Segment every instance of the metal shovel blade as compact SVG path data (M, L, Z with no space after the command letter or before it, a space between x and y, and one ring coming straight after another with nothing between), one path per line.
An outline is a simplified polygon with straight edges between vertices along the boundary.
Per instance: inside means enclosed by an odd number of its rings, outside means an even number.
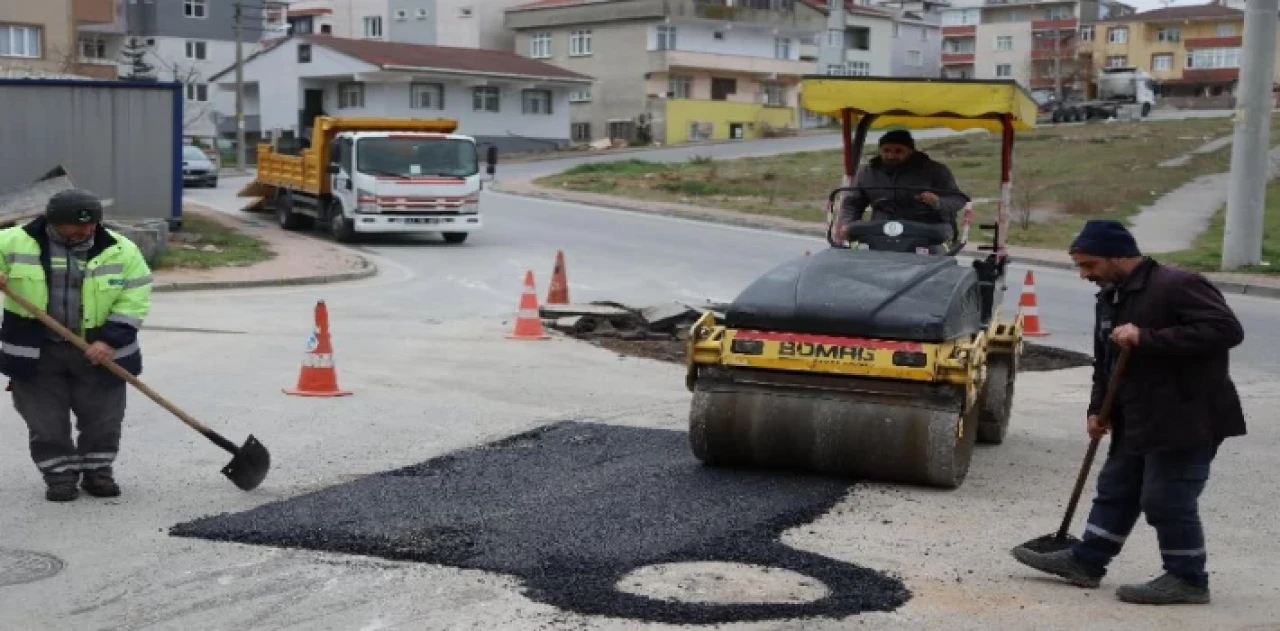
M1028 541L1018 546L1037 553L1051 553L1067 549L1079 541L1079 539L1071 535L1060 536L1056 533L1042 536Z
M222 469L222 473L239 488L246 491L253 490L264 480L270 467L270 455L266 448L251 434L244 444L239 448L230 462Z

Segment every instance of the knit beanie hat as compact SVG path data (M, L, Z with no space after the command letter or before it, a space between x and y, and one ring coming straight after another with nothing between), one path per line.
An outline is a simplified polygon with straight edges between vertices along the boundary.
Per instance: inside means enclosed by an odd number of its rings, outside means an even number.
M79 189L67 189L57 193L48 200L46 208L46 218L50 224L83 224L103 221L103 205L97 196L87 191Z
M1141 253L1133 236L1121 222L1113 220L1089 220L1071 245L1069 251L1107 258L1140 257Z
M879 141L879 145L893 144L907 147L913 150L915 149L914 139L908 130L893 130L887 132L882 135Z

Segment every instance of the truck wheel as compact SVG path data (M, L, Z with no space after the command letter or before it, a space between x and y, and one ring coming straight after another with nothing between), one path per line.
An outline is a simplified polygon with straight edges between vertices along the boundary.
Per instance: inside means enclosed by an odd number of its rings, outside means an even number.
M353 220L347 218L340 214L331 214L329 222L330 233L337 242L344 243L350 243L356 240L356 234Z
M277 221L281 228L287 230L296 230L305 227L307 217L293 212L293 202L291 194L287 190L279 189L277 195L274 206Z
M1142 104L1142 108L1141 113L1142 117L1148 117L1151 111L1152 107L1151 103L1147 102Z
M470 233L460 232L446 232L441 234L445 241L450 244L460 244L466 241Z

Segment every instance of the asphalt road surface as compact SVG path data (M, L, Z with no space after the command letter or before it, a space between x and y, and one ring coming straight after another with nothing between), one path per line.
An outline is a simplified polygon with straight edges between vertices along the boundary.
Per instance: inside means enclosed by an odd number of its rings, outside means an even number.
M230 457L133 390L117 473L126 495L108 502L87 497L68 505L48 503L26 452L26 430L11 410L0 428L0 628L223 629L632 629L681 609L696 621L712 602L761 621L740 628L1016 629L1034 618L1039 628L1141 629L1234 628L1271 624L1280 614L1280 577L1263 569L1280 533L1274 519L1278 487L1270 476L1280 434L1269 421L1280 402L1276 301L1229 296L1246 325L1248 341L1233 357L1252 425L1250 437L1225 446L1202 504L1209 531L1215 603L1212 607L1152 610L1119 605L1109 593L1115 584L1149 579L1160 567L1153 533L1140 525L1101 591L1080 590L1037 578L1009 558L1009 547L1055 529L1083 453L1087 368L1021 375L1013 425L1005 445L979 449L966 485L952 492L864 483L838 494L818 481L778 498L743 479L708 497L671 474L693 460L671 437L684 431L689 401L680 366L623 357L575 340L507 341L525 270L534 269L543 296L557 249L565 251L573 299L636 303L729 298L779 261L823 245L818 239L485 193L486 229L460 247L429 240L385 240L362 245L383 271L371 280L329 286L158 294L143 340L146 383L238 444L251 432L273 452L273 470L259 490L241 493L218 473ZM613 594L615 609L598 616L571 598L557 601L516 556L428 564L328 551L311 541L289 548L172 536L169 528L200 523L239 527L275 510L300 515L330 534L357 527L385 550L412 524L467 510L483 522L467 532L509 550L534 541L549 571L564 567L564 538L580 538L584 550L612 549L617 566L643 564L616 581L613 590L673 603L666 609ZM477 474L473 448L562 421L643 430L576 451L519 450L534 468L512 467L506 483ZM1035 341L1088 351L1092 287L1066 271L1037 270L1042 319L1053 335ZM318 299L329 305L339 383L354 395L335 399L289 398L280 389L294 386ZM864 595L900 579L912 595L897 609L806 620L786 617L806 604L820 610L848 588L820 568L864 568ZM454 486L404 490L379 475L453 455ZM799 567L779 556L720 556L738 535L758 543L770 527L783 546L830 560ZM188 196L234 213L236 181L228 177L218 190L192 190ZM671 537L647 548L635 533L655 530ZM1020 269L1014 269L1007 309L1015 305ZM1072 531L1078 533L1091 494L1087 492ZM701 152L749 149L746 144L701 148ZM654 507L680 508L655 523ZM739 523L725 518L734 510L750 511ZM344 510L343 492L359 491ZM689 528L706 516L709 530Z

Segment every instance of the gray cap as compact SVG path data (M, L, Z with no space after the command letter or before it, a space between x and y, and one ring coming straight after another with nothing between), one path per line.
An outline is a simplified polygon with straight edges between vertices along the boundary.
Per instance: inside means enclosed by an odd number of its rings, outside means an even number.
M45 215L49 223L57 225L72 224L85 224L97 222L101 222L103 217L103 207L99 197L85 190L79 189L69 189L61 191L50 198L47 204Z

